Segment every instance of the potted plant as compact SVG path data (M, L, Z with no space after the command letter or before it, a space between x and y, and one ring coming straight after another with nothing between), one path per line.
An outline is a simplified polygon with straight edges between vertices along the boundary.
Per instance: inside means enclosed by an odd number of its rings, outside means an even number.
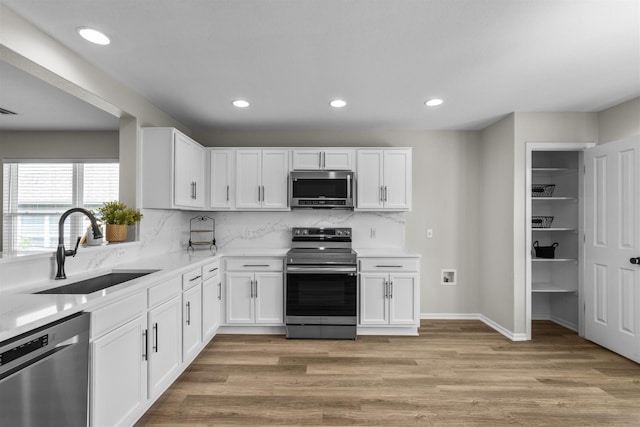
M105 239L109 242L122 242L127 240L127 231L129 225L133 225L141 220L143 216L139 211L128 207L124 203L117 201L104 202L102 207L98 208L101 221L106 224Z

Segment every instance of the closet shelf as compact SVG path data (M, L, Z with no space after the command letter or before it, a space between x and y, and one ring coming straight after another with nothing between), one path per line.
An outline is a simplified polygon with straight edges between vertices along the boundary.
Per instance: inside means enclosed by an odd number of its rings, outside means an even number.
M551 283L537 283L533 282L532 285L532 292L535 293L573 293L577 292L577 290L555 285Z
M573 197L559 197L554 196L550 197L532 197L531 200L534 201L577 201L577 198Z
M536 167L532 168L532 173L543 174L557 175L561 175L575 173L577 172L577 169L567 168L554 168L550 167L546 168L534 168Z
M532 262L552 263L555 262L577 262L577 259L569 258L532 258Z
M531 230L534 232L557 232L572 231L576 231L576 228L568 227L538 228L533 228L532 226Z

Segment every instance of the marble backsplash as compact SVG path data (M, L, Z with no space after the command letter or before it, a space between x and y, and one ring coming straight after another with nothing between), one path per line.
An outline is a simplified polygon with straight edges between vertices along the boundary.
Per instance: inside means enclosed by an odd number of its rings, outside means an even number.
M217 245L219 249L262 248L287 248L291 244L291 227L351 227L353 231L353 247L360 248L376 248L380 247L401 248L405 246L405 213L363 212L340 210L295 210L288 212L216 212L210 215L216 220L216 233Z
M163 253L186 250L188 244L190 219L196 216L206 215L215 219L217 246L219 250L229 249L286 248L290 246L291 227L351 227L353 231L353 248L403 248L405 244L405 213L362 212L339 210L298 210L286 212L187 212L167 210L143 209L144 218L135 231L139 237L137 242L80 248L76 257L69 257L64 267L70 280L75 275L108 268ZM0 292L11 292L29 284L45 282L54 278L56 266L54 250L52 252L0 260Z

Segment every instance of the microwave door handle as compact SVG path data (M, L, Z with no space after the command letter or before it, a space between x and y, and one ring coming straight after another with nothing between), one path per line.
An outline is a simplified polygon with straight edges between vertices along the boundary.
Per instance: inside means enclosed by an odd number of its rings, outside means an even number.
M351 199L351 175L347 175L347 199Z

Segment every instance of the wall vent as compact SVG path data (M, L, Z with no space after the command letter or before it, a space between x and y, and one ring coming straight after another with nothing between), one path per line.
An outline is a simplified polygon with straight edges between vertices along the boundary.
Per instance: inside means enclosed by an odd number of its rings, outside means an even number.
M0 107L0 114L3 115L16 115L18 114L14 112Z

